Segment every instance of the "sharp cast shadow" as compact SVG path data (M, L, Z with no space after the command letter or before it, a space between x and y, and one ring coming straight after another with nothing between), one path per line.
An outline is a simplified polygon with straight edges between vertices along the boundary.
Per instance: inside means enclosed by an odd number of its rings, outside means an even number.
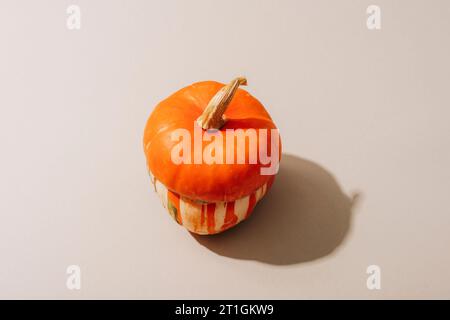
M191 235L203 246L220 255L238 259L249 259L275 265L287 265L311 261L321 258L330 254L343 242L350 228L352 209L356 196L351 199L343 193L334 177L322 167L312 162L293 155L283 154L279 172L272 188L266 196L258 204L250 218L237 226L221 234L210 236Z

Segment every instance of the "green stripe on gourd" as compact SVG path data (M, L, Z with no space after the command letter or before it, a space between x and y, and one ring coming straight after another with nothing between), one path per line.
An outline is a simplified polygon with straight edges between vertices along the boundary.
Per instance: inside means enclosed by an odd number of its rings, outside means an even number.
M179 223L178 219L177 218L177 209L170 200L169 198L168 200L168 209L169 213L176 222Z

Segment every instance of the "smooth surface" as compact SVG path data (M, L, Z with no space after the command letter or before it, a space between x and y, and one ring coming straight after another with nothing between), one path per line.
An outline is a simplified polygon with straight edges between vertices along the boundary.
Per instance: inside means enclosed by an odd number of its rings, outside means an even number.
M373 1L228 1L226 5L221 1L53 1L1 1L0 6L0 142L0 298L449 298L450 188L450 95L450 3L446 1L376 1L382 11L382 30L370 31L366 28L366 9ZM216 238L197 238L176 225L160 204L146 173L142 136L145 123L153 107L172 92L192 82L211 79L224 82L243 74L249 79L248 90L264 103L282 133L284 157L276 184L248 222ZM81 30L69 31L66 27L66 7L74 2L82 8ZM73 264L82 267L81 291L66 289L66 267ZM381 267L381 290L366 289L366 268L373 263Z

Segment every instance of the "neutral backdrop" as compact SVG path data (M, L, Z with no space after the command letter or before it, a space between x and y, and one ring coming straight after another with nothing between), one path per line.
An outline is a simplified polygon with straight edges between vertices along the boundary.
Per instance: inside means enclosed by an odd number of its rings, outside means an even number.
M420 298L450 298L450 168L450 96L450 1L332 1L267 1L255 0L199 1L102 1L72 0L36 1L0 0L0 298ZM202 79L226 82L238 75L245 75L249 82L248 90L266 106L281 132L284 147L280 173L271 192L258 206L250 220L218 237L195 237L173 222L160 204L147 175L141 139L145 123L155 104L180 88ZM81 30L68 30L66 9L71 3L81 6ZM371 3L381 6L381 30L368 30L366 9ZM66 268L70 265L81 266L81 290L68 290ZM366 285L369 265L379 265L381 272L381 290L369 290Z

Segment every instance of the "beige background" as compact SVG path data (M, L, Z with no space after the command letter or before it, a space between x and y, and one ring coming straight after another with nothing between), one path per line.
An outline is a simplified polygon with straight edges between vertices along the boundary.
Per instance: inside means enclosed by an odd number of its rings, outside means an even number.
M0 140L0 298L450 298L450 206L449 201L450 179L449 89L450 75L450 1L431 1L229 1L16 1L0 1ZM238 75L248 76L250 91L265 104L281 131L285 153L276 185L248 222L216 238L195 238L171 220L150 187L141 142L144 125L154 105L174 91L193 82L210 79L225 82ZM373 3L382 7L382 30L370 32L366 27L366 7ZM374 263L382 267L382 290L372 292L366 288L366 267ZM82 29L76 32L66 29L66 7L74 2L82 9ZM66 266L77 263L82 269L82 290L66 290Z

